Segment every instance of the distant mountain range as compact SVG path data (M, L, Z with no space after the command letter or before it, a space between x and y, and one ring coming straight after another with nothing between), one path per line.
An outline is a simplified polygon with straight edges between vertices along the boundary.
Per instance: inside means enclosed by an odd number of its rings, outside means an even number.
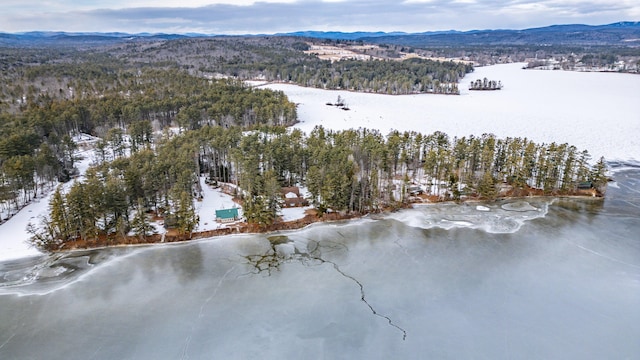
M633 46L640 47L640 22L621 22L612 24L595 26L585 25L555 25L546 27L521 30L479 30L463 32L430 33L367 37L360 38L366 42L384 43L420 47L434 46L467 45L574 45L578 46L593 45Z
M191 35L181 34L153 34L145 33L131 34L115 32L107 33L84 32L80 33L56 32L44 32L39 31L35 32L15 33L0 33L0 45L13 46L30 46L53 45L67 45L71 46L80 45L99 45L111 43L120 43L124 41L131 41L143 39L151 40L155 39L162 40L168 40L188 37ZM205 35L196 35L199 36L207 36Z
M476 45L593 45L640 46L640 22L620 22L611 24L594 26L588 25L558 25L520 30L500 30L444 31L415 33L393 32L338 32L304 31L274 34L269 36L294 36L338 40L361 40L367 42L392 44L419 47L435 46ZM16 46L55 45L94 45L141 40L167 40L191 37L205 37L222 36L195 33L181 34L158 34L142 33L132 34L117 32L102 33L96 32L73 33L61 32L0 33L0 45ZM268 36L264 35L245 35L247 36Z
M285 35L303 36L315 38L339 40L361 40L367 42L382 43L413 46L476 45L514 45L537 44L560 45L607 45L640 46L640 22L619 22L611 24L594 26L588 25L556 25L545 27L520 30L475 30L462 32L453 30L447 31L412 33L395 32L391 33L377 32L356 32L352 33L308 31L289 33Z

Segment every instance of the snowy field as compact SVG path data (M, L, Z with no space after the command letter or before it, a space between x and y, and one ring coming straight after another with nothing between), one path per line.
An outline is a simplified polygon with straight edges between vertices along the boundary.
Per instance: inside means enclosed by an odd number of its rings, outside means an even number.
M28 240L30 235L27 231L28 224L38 225L42 216L48 214L48 209L51 195L54 193L50 192L46 195L38 198L33 201L22 209L8 220L0 225L0 261L33 256L42 255L39 251L28 244ZM81 151L77 154L83 158L75 164L81 174L85 173L91 162L92 151ZM64 190L70 189L74 181L82 181L83 177L81 176L74 180L62 185Z
M568 143L575 146L581 151L587 149L595 161L602 155L608 160L640 161L640 76L628 74L604 73L583 73L558 71L522 70L523 64L507 64L478 68L461 81L461 96L433 95L413 95L397 96L322 90L283 84L271 84L268 88L282 90L294 102L298 104L298 115L301 122L295 126L308 133L317 125L336 130L362 127L380 130L385 135L392 129L403 131L413 130L427 134L440 130L451 136L479 136L485 133L492 133L499 137L526 137L538 143ZM505 87L500 91L468 91L468 85L472 80L485 78L492 80L500 80ZM344 99L351 110L346 111L324 104L336 100L339 95Z
M384 134L393 129L402 131L411 130L427 133L442 131L452 136L480 135L491 132L499 137L527 137L537 142L569 143L581 150L587 149L595 160L603 155L607 160L640 161L640 109L637 101L640 90L640 76L625 74L522 70L523 63L479 68L461 81L461 96L429 95L394 96L322 90L282 84L267 85L271 88L284 91L294 103L298 103L298 115L301 122L295 126L308 133L317 125L336 130L363 127L380 130ZM15 216L0 226L0 261L38 255L38 251L27 244L29 236L25 229L29 222L38 223L38 217L47 213L49 198L43 197L24 208ZM236 206L229 196L207 186L203 179L204 200L195 204L201 220L197 230L210 230L221 226L215 222L215 210ZM483 77L501 81L505 87L502 91L472 92L466 90L469 82ZM282 210L281 215L286 222L304 217L304 208ZM351 110L346 111L324 104L336 100L337 96L344 98ZM86 159L80 163L82 173L89 164L91 153L85 151Z

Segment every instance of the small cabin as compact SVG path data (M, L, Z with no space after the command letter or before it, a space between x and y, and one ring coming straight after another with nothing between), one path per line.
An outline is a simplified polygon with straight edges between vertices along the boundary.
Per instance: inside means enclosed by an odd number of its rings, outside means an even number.
M232 222L237 221L239 217L238 208L231 208L229 209L215 210L216 220L217 222L222 223L228 223Z
M292 197L290 196L300 197L300 191L298 187L292 186L294 187L282 187L281 190L281 194L285 197Z
M281 193L284 200L283 207L300 207L307 206L308 202L305 198L300 195L300 191L298 187L284 187L281 189Z

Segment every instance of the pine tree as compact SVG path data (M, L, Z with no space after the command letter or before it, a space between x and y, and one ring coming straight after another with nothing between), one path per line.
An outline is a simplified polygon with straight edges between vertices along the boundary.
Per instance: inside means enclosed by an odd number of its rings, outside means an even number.
M584 182L589 181L590 173L589 165L588 163L591 157L587 150L585 150L580 153L580 156L577 162L577 167L576 176L578 182Z
M131 222L131 229L135 235L142 239L154 233L154 227L150 223L148 218L145 212L144 202L142 198L138 198L137 205L133 218Z
M69 217L66 206L65 200L59 188L57 188L52 196L49 206L50 219L49 221L53 230L54 236L64 241L68 240L71 236L69 222Z
M273 170L269 170L264 173L263 178L263 188L264 196L266 199L266 211L268 214L267 224L271 224L275 221L277 214L281 207L280 202L281 198L280 195L280 191L281 187L277 180L276 174Z
M569 146L564 165L561 186L561 190L565 191L571 189L575 189L575 183L576 161L576 148L573 146Z
M77 182L72 186L70 190L66 195L65 199L68 211L68 221L70 229L70 235L76 238L80 237L86 240L94 239L97 237L99 230L97 226L97 221L99 217L95 201L100 201L102 194L93 192L87 190L87 185L81 182Z
M175 214L176 218L177 226L179 233L184 234L189 233L189 237L191 237L191 234L198 224L199 220L194 208L193 204L193 200L188 192L182 190L178 195Z
M483 197L490 200L494 200L497 195L497 190L495 184L495 180L489 171L488 171L483 174L483 176L478 185L478 193Z
M600 193L604 193L606 191L606 187L608 180L606 173L607 169L607 165L603 156L598 161L593 167L591 173L591 179L593 187L597 189Z
M308 170L306 176L306 184L309 191L312 197L311 201L313 205L322 215L326 210L326 206L324 202L323 196L324 182L324 176L322 171L319 166L313 165Z
M112 150L114 158L122 157L125 153L126 145L123 138L124 132L121 128L116 128L109 129L106 139L108 143Z

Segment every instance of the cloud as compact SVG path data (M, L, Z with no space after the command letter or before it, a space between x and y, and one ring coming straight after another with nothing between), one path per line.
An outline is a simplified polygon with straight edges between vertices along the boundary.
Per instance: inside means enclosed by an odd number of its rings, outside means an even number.
M637 20L640 15L640 4L635 0L593 0L589 1L567 0L544 0L540 1L520 0L501 1L497 0L408 0L401 2L390 0L272 0L264 1L242 0L182 0L179 7L169 6L173 1L134 0L130 1L117 0L108 2L104 0L85 1L78 7L71 1L34 3L29 0L21 2L9 0L0 16L0 31L56 30L77 31L176 32L195 32L224 34L269 33L303 30L378 31L405 31L412 32L455 29L459 30L532 27L563 23L601 24L625 20Z

